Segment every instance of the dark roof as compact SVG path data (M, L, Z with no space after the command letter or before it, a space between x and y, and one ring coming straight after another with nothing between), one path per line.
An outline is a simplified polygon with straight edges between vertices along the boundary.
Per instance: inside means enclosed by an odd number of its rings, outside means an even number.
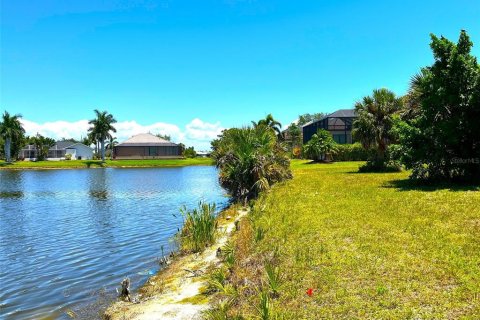
M67 140L68 141L57 141L55 145L54 146L49 149L51 150L61 150L73 145L77 143L76 142Z
M49 150L62 150L82 144L82 145L87 146L82 143L77 143L73 141L57 141L53 147L49 148ZM22 150L30 150L34 149L34 145L28 144L30 145L26 145ZM88 147L91 148L88 146L86 147Z
M116 146L117 147L134 147L138 146L143 147L147 147L160 146L164 147L175 146L179 146L179 145L174 143L168 142L170 143L123 143Z
M306 127L310 125L326 119L335 118L353 118L357 117L357 115L355 109L340 109L336 111L332 113L331 113L320 119L315 121L311 121L303 125L302 127Z
M355 110L356 109L340 109L326 116L326 118L330 118L337 117L335 118L346 117L357 117Z

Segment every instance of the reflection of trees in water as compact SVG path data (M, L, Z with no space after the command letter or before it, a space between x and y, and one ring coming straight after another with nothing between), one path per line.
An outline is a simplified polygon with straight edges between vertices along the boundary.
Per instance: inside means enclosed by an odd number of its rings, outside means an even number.
M102 239L101 246L107 246L115 241L112 232L113 227L114 229L115 210L111 195L109 191L110 182L108 169L96 169L89 172L89 193L91 200L90 199L89 212L97 238ZM101 248L105 250L109 248Z
M18 264L21 268L27 268L30 264L30 250L32 250L33 245L28 242L28 237L29 233L28 228L30 222L28 212L25 208L24 197L24 171L6 171L0 172L0 242L2 245L0 249L5 251L1 252L9 259L12 259L10 263ZM9 244L4 246L2 244Z
M13 170L11 171L5 171L0 174L0 180L2 183L0 186L0 199L6 199L13 198L15 199L24 197L23 175L22 171Z
M90 196L94 198L101 201L105 201L109 199L108 198L109 195L107 190L90 190Z
M92 172L89 180L90 182L90 188L89 193L91 197L97 200L104 201L108 200L109 196L107 185L107 174L105 169L99 169Z
M12 198L16 199L21 198L25 195L24 194L22 191L0 191L0 199L7 199Z

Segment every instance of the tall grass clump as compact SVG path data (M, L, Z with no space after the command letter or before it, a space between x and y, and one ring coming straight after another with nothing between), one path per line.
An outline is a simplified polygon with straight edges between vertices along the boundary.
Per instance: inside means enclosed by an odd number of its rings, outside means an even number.
M280 294L279 293L280 290L282 285L282 277L279 266L275 266L271 263L267 263L265 266L266 280L266 284L267 284L271 294L272 298L278 298Z
M207 247L214 243L216 232L216 222L215 215L216 205L203 202L200 202L197 208L188 211L186 207L181 208L181 212L184 218L184 224L180 233L180 243L181 249L185 252L194 252L194 253L202 251Z

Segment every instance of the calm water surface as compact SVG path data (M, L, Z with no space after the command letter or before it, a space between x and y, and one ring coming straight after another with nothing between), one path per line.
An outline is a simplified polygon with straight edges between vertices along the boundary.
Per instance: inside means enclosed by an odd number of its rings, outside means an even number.
M157 260L164 248L165 254L176 247L170 238L182 224L182 217L178 213L181 206L193 207L201 200L215 202L219 208L224 207L228 201L217 181L217 173L214 167L195 166L193 167L142 169L103 169L24 171L0 171L0 318L15 319L68 318L65 311L72 310L81 315L107 297L112 296L124 276L131 277L133 288L137 288L152 274L158 270Z

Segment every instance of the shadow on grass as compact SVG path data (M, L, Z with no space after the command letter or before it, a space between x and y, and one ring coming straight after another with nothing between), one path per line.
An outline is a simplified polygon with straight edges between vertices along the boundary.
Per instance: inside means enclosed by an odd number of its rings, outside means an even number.
M395 180L392 180L383 185L382 187L387 188L394 188L400 191L410 191L414 190L419 191L435 191L439 190L460 191L480 191L480 184L474 184L455 182L426 182L416 181L408 179L399 179Z
M4 167L13 166L13 163L1 162L0 165L0 167Z
M302 165L322 164L332 164L336 163L334 161L330 161L320 160L318 161L312 160L311 161L301 164Z

